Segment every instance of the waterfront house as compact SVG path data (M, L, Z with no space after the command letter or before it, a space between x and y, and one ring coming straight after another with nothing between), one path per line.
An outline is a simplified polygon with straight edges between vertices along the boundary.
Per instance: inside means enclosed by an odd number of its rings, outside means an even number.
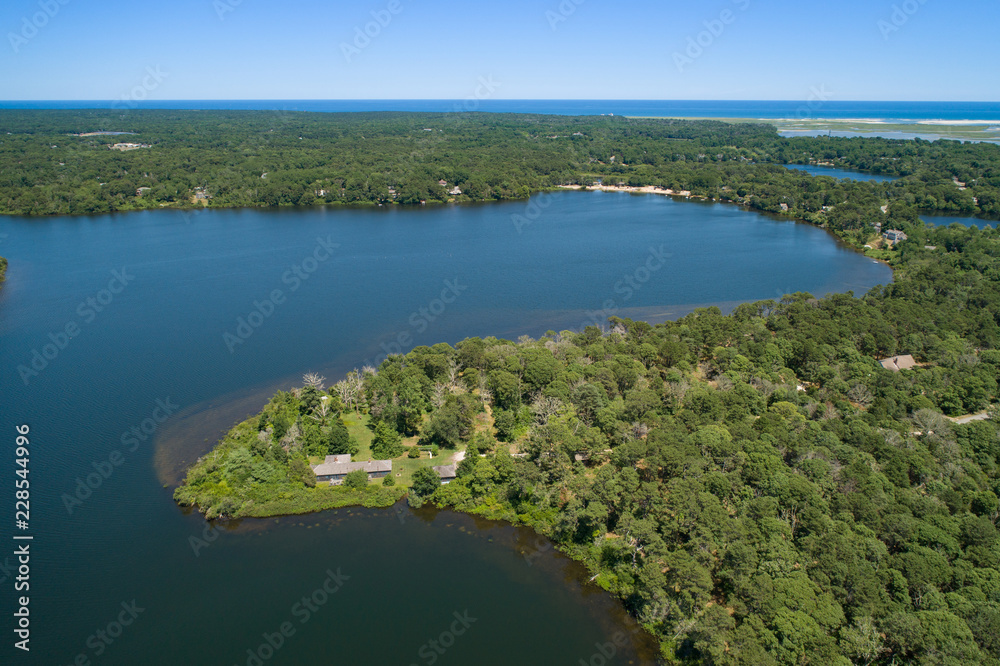
M358 470L363 470L367 472L369 481L387 476L392 470L392 460L379 460L351 462L351 454L327 455L324 462L312 467L318 482L327 482L331 485L341 485L345 476L349 473Z
M457 477L456 465L433 466L432 468L440 477L442 485L449 483Z
M898 242L907 240L908 236L903 232L899 230L892 229L887 231L882 234L890 244L894 244Z

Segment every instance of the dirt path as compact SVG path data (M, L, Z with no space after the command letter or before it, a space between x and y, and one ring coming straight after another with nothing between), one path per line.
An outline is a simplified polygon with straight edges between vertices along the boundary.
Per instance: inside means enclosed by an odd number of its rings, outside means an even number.
M957 424L966 424L975 421L988 420L990 415L986 412L979 413L955 418L948 418Z

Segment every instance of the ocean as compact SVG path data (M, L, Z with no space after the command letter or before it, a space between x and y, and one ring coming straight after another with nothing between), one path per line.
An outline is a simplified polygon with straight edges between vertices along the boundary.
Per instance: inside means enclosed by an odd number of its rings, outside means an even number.
M391 111L436 112L478 111L502 113L527 113L569 115L602 115L728 118L799 118L806 107L811 117L830 119L867 118L915 122L925 120L982 120L1000 123L1000 102L846 101L815 102L810 107L802 100L743 101L723 100L481 100L471 98L463 100L151 100L126 102L107 100L30 100L0 101L0 109L69 109L92 108L173 109L285 110L290 111L336 112Z

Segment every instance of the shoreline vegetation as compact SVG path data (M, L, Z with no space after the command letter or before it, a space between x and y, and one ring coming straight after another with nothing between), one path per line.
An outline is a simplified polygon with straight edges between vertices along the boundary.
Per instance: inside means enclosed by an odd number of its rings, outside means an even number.
M364 427L368 419L358 414L352 419L341 413L344 407L339 398L323 388L321 379L306 375L311 384L289 392L278 392L260 413L234 426L212 450L191 466L183 483L175 490L174 497L181 506L196 506L209 518L259 518L307 513L348 506L389 507L406 495L406 487L384 479L375 483L353 482L337 486L318 482L312 468L328 455L359 453L359 440L365 444L364 456L371 457L370 437Z

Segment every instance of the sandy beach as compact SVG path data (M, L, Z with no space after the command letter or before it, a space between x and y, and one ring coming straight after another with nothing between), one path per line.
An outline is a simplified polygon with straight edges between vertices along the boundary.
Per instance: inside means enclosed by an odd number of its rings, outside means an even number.
M966 126L989 125L1000 125L1000 120L921 120L916 122L917 124L926 125L935 125L946 126L950 125L955 126Z
M662 188L654 186L612 186L603 184L593 186L581 187L573 185L561 185L557 187L564 189L577 190L584 189L590 191L607 191L658 194L664 195L692 197L692 192L685 190L676 191L671 189Z

